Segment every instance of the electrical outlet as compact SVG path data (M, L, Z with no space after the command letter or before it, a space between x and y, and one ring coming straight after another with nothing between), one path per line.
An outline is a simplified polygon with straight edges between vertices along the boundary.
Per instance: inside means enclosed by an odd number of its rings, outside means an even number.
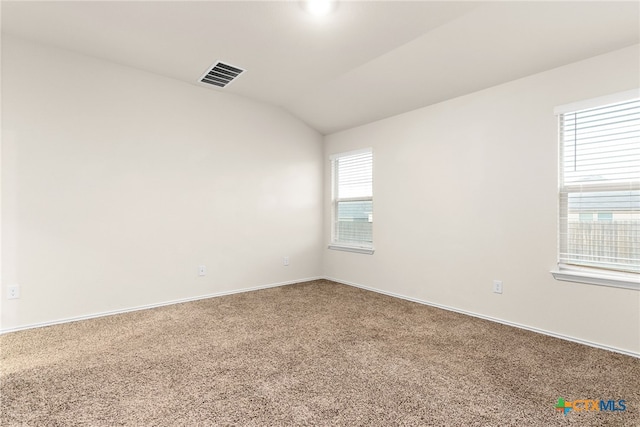
M498 280L494 280L493 283L493 292L498 294L502 294L503 290L503 285L502 281Z
M200 265L198 268L198 275L201 276L205 276L206 274L206 266L204 265Z
M16 299L20 298L20 286L18 285L11 285L13 286L9 286L7 292L8 290L7 297L9 299Z
M288 256L284 256L286 257L283 257L283 265L285 266L289 266L290 262L290 261Z

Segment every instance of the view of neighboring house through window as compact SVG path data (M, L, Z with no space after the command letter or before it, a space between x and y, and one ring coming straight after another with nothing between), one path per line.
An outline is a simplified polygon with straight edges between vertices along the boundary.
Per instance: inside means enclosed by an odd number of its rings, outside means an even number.
M570 269L575 268L606 274L640 274L640 99L635 99L561 113L559 117L560 135L560 181L559 260L560 268Z
M373 253L373 189L372 185L373 177L373 154L371 148L347 153L338 154L331 157L332 189L332 238L329 248L364 253Z

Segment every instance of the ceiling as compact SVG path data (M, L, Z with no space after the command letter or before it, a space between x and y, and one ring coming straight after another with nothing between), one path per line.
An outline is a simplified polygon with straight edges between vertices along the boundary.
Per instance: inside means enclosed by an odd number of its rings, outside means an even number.
M227 92L282 107L325 135L408 111L640 42L640 1L562 2L350 1L340 1L333 14L320 18L306 14L299 1L159 1L54 1L34 2L2 0L2 32L112 61L200 86L204 90ZM199 79L217 59L247 70L237 80L224 89L201 85Z

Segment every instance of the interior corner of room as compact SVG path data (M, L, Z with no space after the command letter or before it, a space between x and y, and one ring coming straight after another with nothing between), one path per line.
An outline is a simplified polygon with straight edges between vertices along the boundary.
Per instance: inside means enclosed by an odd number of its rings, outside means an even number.
M550 35L526 38L526 55L541 59L536 64L505 60L502 53L518 51L506 36L482 33L483 51L461 45L453 35L463 26L479 22L495 10L477 7L456 11L436 2L421 2L420 14L440 6L440 20L432 17L427 30L407 14L405 26L371 18L376 29L393 24L394 39L349 28L338 18L334 35L321 32L319 23L300 47L293 36L303 24L285 25L281 20L294 15L278 11L292 1L274 3L264 13L276 20L273 29L239 6L226 5L233 17L247 16L257 34L270 34L283 46L267 61L255 46L193 60L149 59L160 47L143 38L125 44L127 30L108 32L118 48L99 38L70 42L62 32L46 41L45 12L29 25L30 7L53 11L56 5L3 2L2 69L2 261L1 330L5 332L322 278L634 356L640 356L640 298L637 290L555 280L550 273L557 264L558 160L558 121L553 109L557 106L639 88L640 54L637 31L626 34L628 15L619 27L596 28L595 34L616 33L590 50L571 51L568 39L552 55L544 56L556 21L548 21ZM369 148L373 151L373 194L356 200L374 205L373 245L350 250L332 250L331 156ZM198 80L218 59L246 69L227 89L204 88ZM271 66L288 59L287 48L303 63L305 48L316 64L300 65L300 75L286 78ZM500 13L512 13L513 20L497 26L513 32L534 5L502 4ZM413 87L398 82L396 90L363 86L387 77L398 63ZM340 50L325 64L320 63L322 44L341 50L341 36L351 36L357 53ZM367 2L341 3L334 13L356 14ZM179 2L154 5L161 14L181 13ZM170 33L167 49L176 53L181 34ZM141 10L146 2L127 2L132 11ZM383 1L376 13L393 13ZM105 8L105 28L115 12ZM431 56L438 61L431 66L418 58ZM621 19L607 8L602 18ZM193 72L193 84L183 81L186 72ZM441 46L461 55L455 61ZM504 64L499 76L490 63ZM592 23L583 21L576 30L585 30ZM142 45L149 49L143 56L135 53ZM39 33L29 26L44 25Z

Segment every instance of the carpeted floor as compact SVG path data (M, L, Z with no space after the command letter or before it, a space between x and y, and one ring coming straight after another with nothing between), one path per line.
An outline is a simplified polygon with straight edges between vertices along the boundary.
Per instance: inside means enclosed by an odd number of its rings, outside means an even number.
M213 425L270 426L300 425L385 426L399 425L414 426L640 426L640 360L510 327L326 281L317 281L1 335L1 425L55 426L70 425L105 426L204 426ZM553 407L559 399L625 399L627 411L560 413Z

